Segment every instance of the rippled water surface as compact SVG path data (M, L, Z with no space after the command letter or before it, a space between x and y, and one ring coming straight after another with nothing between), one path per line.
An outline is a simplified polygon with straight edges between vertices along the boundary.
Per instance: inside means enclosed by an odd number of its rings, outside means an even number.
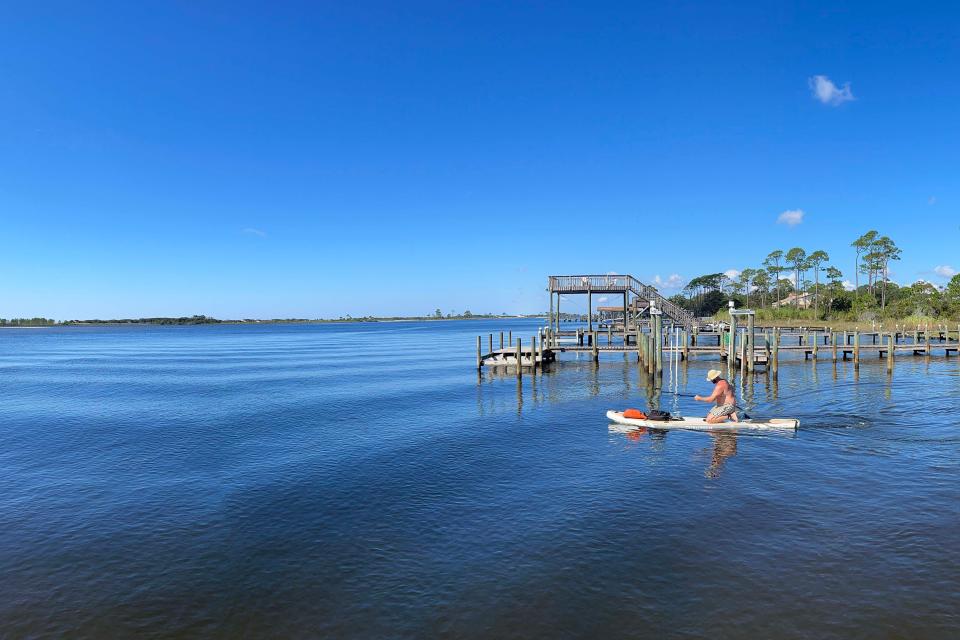
M315 637L960 638L960 358L899 356L891 379L880 361L865 357L858 376L849 362L782 360L778 385L761 373L737 391L753 413L801 418L796 435L714 435L692 432L624 433L608 428L607 408L644 407L652 396L666 409L700 415L707 407L672 393L708 393L703 373L719 361L705 358L665 373L662 392L650 389L632 361L606 354L598 365L571 355L536 377L475 370L475 336L506 328L526 337L537 331L532 320L332 325L68 328L0 331L0 637Z

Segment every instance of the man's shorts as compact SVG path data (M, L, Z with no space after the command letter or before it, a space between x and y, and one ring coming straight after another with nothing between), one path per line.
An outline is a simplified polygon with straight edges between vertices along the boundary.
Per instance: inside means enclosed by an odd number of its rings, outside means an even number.
M736 410L736 404L723 404L725 405L716 406L709 411L709 416L714 417L726 417L732 415Z

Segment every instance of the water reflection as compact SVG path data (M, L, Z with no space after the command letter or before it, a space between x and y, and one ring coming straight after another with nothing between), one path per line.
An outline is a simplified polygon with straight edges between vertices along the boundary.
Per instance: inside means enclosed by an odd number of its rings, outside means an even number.
M711 461L704 474L706 478L714 479L718 478L721 474L727 459L737 454L737 435L733 433L709 433L713 441L713 448Z
M516 387L517 409L517 414L520 415L522 410L523 402L523 386L522 377L516 377Z
M704 470L704 477L711 479L717 479L722 474L726 461L737 454L738 450L737 442L738 434L730 432L719 433L715 432L707 433L712 441L712 445L709 462ZM644 427L630 427L623 425L612 423L608 427L608 432L613 435L621 435L631 443L638 444L649 440L651 452L664 452L669 431Z

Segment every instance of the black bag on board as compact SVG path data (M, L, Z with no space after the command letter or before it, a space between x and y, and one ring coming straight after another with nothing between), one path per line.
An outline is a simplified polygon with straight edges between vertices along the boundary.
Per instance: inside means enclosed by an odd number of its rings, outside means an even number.
M654 421L669 421L671 417L670 413L659 410L651 410L647 412L647 420Z

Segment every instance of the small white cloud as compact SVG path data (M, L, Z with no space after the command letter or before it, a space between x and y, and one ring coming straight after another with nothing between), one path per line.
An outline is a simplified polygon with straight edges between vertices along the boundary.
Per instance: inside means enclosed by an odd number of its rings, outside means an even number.
M850 88L850 82L845 83L842 88L838 88L827 76L821 75L817 75L808 79L808 83L814 97L822 103L835 106L855 99Z
M598 298L597 302L599 303L603 303L608 301L608 297L604 296L599 298Z
M252 235L260 237L266 237L267 233L259 229L253 228L244 228L241 232L247 235Z
M848 280L844 280L842 283L844 290L848 291L852 291L856 288L855 287L854 283L853 283Z
M791 227L801 224L805 215L803 210L799 209L789 210L783 212L778 216L777 221L778 224L784 224Z
M659 289L670 289L670 290L682 288L685 283L684 279L678 274L672 274L665 279L658 274L653 277L653 285Z
M739 276L741 272L735 269L729 269L722 274L728 278L728 279L733 280Z
M951 266L947 265L937 265L933 270L935 274L941 277L948 278L952 277L958 273L956 269Z

